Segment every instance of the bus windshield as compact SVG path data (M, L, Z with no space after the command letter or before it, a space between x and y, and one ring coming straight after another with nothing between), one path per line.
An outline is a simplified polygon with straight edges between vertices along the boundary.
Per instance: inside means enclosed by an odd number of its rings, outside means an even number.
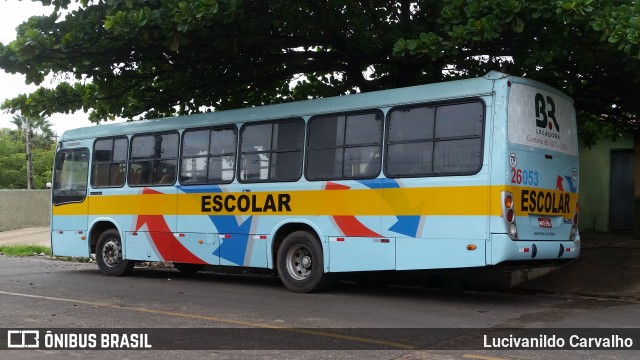
M53 204L60 204L70 202L76 202L81 201L85 198L87 190L87 178L89 154L88 150L84 149L59 152L56 161L57 161L54 174L53 191Z

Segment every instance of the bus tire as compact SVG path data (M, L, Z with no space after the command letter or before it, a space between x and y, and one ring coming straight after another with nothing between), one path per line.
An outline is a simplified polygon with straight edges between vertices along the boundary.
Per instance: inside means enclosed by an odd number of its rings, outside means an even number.
M280 280L290 291L300 293L306 293L321 290L327 287L332 283L330 274L324 273L324 265L322 247L319 240L311 233L307 231L295 231L285 237L278 249L277 258L277 270Z
M180 263L173 263L174 267L180 271L181 273L188 274L194 274L198 272L204 268L203 264Z
M121 276L125 275L131 271L135 265L135 261L125 260L122 257L123 253L121 248L123 247L120 235L118 231L114 229L109 229L101 234L98 240L96 248L96 262L100 270L104 275L113 276Z

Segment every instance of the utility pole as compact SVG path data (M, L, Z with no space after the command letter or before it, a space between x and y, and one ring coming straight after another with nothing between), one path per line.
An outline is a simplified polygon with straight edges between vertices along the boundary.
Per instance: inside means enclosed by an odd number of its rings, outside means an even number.
M29 118L26 116L24 117L25 123L26 149L27 171L27 188L32 190L33 185L32 164L31 141L31 131L29 122Z

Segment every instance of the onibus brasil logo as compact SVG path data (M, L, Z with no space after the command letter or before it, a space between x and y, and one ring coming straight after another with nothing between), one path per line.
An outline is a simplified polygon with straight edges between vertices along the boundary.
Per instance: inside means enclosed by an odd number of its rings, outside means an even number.
M149 335L145 333L132 332L128 331L105 332L99 329L92 331L85 329L61 329L44 331L42 335L40 330L7 330L7 349L149 349L153 347L149 342Z

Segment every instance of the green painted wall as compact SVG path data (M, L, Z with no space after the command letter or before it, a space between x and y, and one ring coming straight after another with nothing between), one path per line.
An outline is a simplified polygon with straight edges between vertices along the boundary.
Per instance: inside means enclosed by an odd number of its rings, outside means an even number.
M580 230L585 230L608 231L609 207L610 177L610 151L618 149L634 149L633 136L629 134L624 136L616 141L604 140L599 141L597 145L587 148L580 148L580 196L579 200L580 206L580 219L579 226Z

